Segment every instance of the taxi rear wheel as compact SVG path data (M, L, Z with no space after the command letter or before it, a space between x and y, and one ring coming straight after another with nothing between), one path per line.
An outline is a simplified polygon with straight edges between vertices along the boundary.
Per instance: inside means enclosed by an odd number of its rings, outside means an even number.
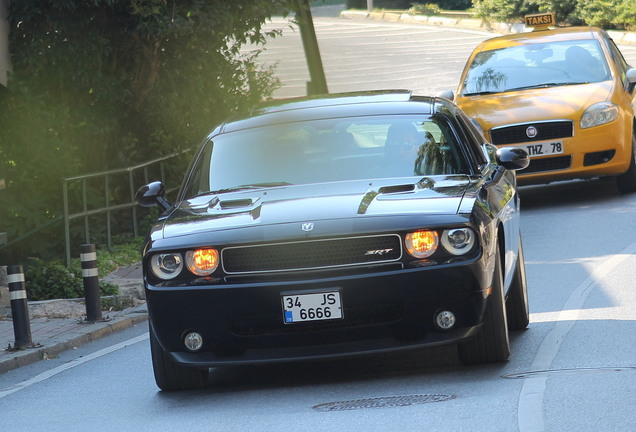
M621 193L627 193L636 192L636 137L633 133L632 138L632 142L631 159L630 164L628 170L624 174L620 175L616 178L618 188Z

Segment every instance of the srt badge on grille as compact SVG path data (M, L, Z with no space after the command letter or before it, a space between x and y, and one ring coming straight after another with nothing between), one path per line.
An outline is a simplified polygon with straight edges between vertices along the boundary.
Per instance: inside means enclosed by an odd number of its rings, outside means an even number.
M301 225L301 229L306 232L312 231L314 228L314 223L312 222L306 222L308 223L304 223Z
M390 248L388 249L369 250L364 254L367 255L381 255L379 256L385 255L389 253L394 249Z
M528 138L533 138L537 136L538 132L538 130L533 126L529 126L526 130L526 134Z

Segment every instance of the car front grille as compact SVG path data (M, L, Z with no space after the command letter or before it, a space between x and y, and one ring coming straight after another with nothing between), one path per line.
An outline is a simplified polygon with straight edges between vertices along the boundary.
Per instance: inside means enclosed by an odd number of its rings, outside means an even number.
M231 247L223 249L221 253L223 269L228 274L239 274L252 273L318 269L390 262L399 260L402 255L402 247L400 235L395 234L291 242L272 244Z
M521 176L528 174L553 171L562 170L570 168L572 156L557 156L559 157L554 157L538 159L531 159L529 166L526 168L517 172Z
M490 134L492 143L496 145L505 145L526 142L543 141L553 139L559 139L573 136L573 125L572 121L566 120L559 121L539 122L508 126L504 126L491 129ZM536 135L532 138L528 137L527 129L533 126L536 130Z

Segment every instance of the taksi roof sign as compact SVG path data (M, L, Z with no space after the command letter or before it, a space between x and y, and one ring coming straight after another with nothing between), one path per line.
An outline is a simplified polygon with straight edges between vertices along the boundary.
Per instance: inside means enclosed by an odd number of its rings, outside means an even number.
M542 14L525 15L525 26L535 28L535 30L544 29L550 26L555 26L556 24L555 13L540 13Z

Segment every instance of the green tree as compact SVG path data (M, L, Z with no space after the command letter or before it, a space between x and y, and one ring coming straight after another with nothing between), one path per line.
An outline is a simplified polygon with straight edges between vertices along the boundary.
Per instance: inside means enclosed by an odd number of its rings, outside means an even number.
M604 28L627 29L636 28L636 0L494 0L473 0L473 8L479 17L488 22L510 22L521 21L524 15L541 12L551 12L555 13L557 21L562 24L577 25L590 25Z
M275 33L264 31L263 24L274 14L285 14L296 6L296 0L114 0L20 0L9 3L10 39L13 67L7 88L0 87L0 176L8 182L0 200L0 226L14 238L54 219L62 213L61 178L125 166L196 145L217 121L271 95L278 83L272 72L258 67L255 61L256 54L244 55L241 50L248 44L262 44ZM41 237L24 247L33 255L43 251L47 245L59 248L60 239Z
M607 28L611 27L613 19L617 15L618 3L623 3L615 0L579 0L574 15L583 22L589 25L596 26L603 28Z

